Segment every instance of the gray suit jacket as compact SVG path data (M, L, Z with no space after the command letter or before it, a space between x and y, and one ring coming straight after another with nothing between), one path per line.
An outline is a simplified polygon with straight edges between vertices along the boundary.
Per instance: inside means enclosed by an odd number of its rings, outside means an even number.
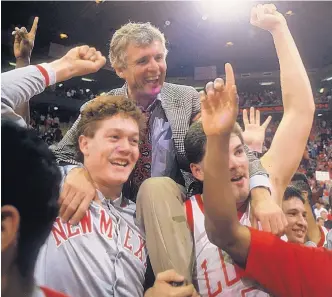
M194 184L195 180L189 172L189 165L185 155L184 140L186 134L193 119L200 111L200 107L199 94L193 87L168 83L164 83L161 93L161 103L172 130L172 135L176 151L177 160L181 169L184 177L187 190ZM76 160L75 141L77 127L80 117L75 122L71 128L66 134L60 143L52 149L56 156L58 162L63 162L73 164L79 164ZM266 174L259 161L248 149L247 153L250 163L250 176L262 174ZM123 87L111 90L107 95L126 95L126 83ZM82 111L87 103L86 102L81 108Z

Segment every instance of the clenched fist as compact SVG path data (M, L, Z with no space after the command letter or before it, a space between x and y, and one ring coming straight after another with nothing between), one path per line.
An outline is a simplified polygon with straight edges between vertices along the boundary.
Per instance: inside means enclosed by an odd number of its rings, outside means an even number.
M95 48L86 45L82 46L76 47L67 52L67 54L60 59L49 64L57 73L56 77L57 82L67 80L73 77L86 75L91 73L95 73L104 66L106 62L106 58L98 51Z
M258 4L256 7L252 8L251 15L250 23L255 26L268 31L272 33L281 26L286 25L286 20L285 18L282 14L278 12L276 6L273 4Z

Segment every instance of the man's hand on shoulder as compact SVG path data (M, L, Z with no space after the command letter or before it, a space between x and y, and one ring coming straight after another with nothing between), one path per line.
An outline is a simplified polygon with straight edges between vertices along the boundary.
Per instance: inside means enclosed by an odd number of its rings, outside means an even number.
M86 169L82 168L75 168L70 171L65 180L60 196L59 202L60 206L60 210L59 214L62 220L65 222L69 221L73 225L77 224L84 216L90 205L91 201L97 198L96 190L92 182Z
M148 289L143 297L197 297L199 296L195 290L193 285L179 286L175 286L171 283L181 283L184 281L184 277L178 274L173 270L167 270L157 275L155 282L152 288Z
M251 190L251 205L252 209L251 213L252 217L251 218L252 224L254 228L258 229L257 221L260 221L263 231L270 232L276 235L280 236L284 234L284 231L288 224L285 215L282 210L273 199L267 189L260 187L258 187Z

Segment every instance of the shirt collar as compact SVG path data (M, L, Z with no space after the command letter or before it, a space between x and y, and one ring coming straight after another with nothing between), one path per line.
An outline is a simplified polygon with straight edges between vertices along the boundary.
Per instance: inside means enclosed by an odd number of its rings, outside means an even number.
M98 198L99 198L101 202L105 202L107 205L110 204L111 204L116 207L123 207L125 200L122 194L117 198L114 200L106 199L106 197L98 190L97 189Z
M138 105L139 108L144 112L150 112L155 107L157 102L160 101L161 103L161 93L159 93L154 101L145 109L141 106ZM128 86L127 81L124 85L125 95L128 99L129 98L128 93Z

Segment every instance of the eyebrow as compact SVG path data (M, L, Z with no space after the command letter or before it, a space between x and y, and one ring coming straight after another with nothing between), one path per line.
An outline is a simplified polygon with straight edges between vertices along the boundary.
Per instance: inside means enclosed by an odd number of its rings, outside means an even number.
M146 55L141 57L136 59L135 62L137 62L143 59L151 57L149 56L151 55ZM154 55L153 56L153 57L158 56L164 56L164 52L159 52L161 53L158 53Z
M114 132L120 133L124 133L129 132L127 131L122 129L116 128L111 128L107 129L105 133ZM135 135L139 135L139 132L134 131L136 132L134 132L130 131L130 134L137 136Z
M238 150L238 149L243 147L243 144L241 144L237 145L234 149L234 151Z
M297 212L301 212L297 209L288 209L287 212L296 211Z

